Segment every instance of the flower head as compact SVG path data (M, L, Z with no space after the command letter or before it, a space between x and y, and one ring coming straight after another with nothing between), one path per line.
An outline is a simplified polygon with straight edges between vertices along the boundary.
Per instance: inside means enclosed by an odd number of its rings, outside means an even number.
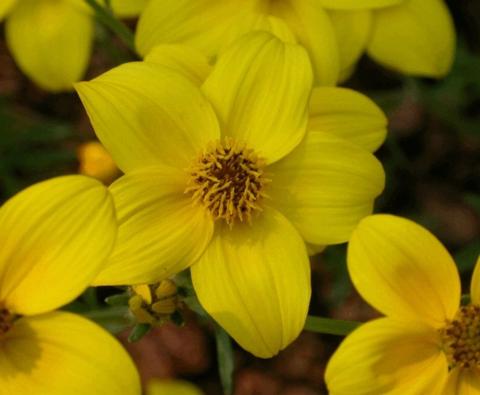
M185 44L201 51L214 60L232 41L249 32L261 30L271 32L287 42L297 42L306 48L312 61L316 83L320 85L332 85L350 75L360 57L366 52L379 63L404 73L432 77L442 77L448 72L453 62L455 35L452 19L443 0L317 0L158 0L150 2L141 14L136 35L136 45L141 55L145 56L158 44Z
M363 325L347 337L329 362L326 373L326 381L332 395L348 395L353 393L363 395L403 393L407 394L460 395L478 392L480 361L480 258L477 263L471 286L471 304L460 306L460 280L454 261L438 240L425 229L408 220L388 215L376 215L364 219L353 233L348 250L348 266L353 283L364 299L387 316Z
M61 177L37 184L25 190L6 202L0 210L0 358L2 369L0 384L3 393L14 394L19 393L59 395L92 393L106 395L121 393L140 394L140 387L138 375L131 360L119 344L101 328L87 320L71 313L53 311L74 299L86 288L102 267L114 244L117 228L114 208L110 194L100 183L82 176Z
M303 328L310 297L310 271L305 242L320 245L344 242L359 219L371 212L374 199L383 189L384 175L381 166L370 152L333 134L319 131L307 131L312 74L308 56L299 45L284 43L264 31L243 37L221 57L201 87L197 86L189 71L183 74L153 62L134 63L121 66L90 82L77 84L77 89L91 119L97 134L125 174L111 186L120 220L119 241L107 267L95 280L95 284L138 284L155 282L191 266L193 283L201 304L243 347L259 356L270 357L288 345ZM357 137L372 148L378 144L378 130L368 127ZM351 98L350 93L330 91L334 101L339 95ZM363 102L356 97L349 103ZM368 104L366 119L371 120Z

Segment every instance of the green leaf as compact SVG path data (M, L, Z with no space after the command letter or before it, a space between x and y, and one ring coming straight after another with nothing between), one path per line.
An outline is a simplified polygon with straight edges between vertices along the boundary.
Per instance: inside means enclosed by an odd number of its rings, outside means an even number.
M229 336L219 325L215 325L215 335L217 351L217 357L219 373L223 389L225 395L231 395L233 391L233 383L234 361L234 355L231 338Z
M308 316L306 322L304 329L308 331L325 334L345 336L361 325L361 322L352 321L338 320L314 316Z

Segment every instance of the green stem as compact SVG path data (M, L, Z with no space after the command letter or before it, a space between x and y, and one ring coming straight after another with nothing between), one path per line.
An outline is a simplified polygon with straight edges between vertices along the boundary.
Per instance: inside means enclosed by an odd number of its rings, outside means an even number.
M123 23L113 15L113 14L108 8L104 7L97 2L97 0L84 0L94 10L99 21L108 28L120 38L128 47L131 51L136 52L134 41L134 36L130 29Z
M325 334L345 336L361 325L361 322L330 319L321 317L312 316L308 316L306 322L304 329L308 331Z
M234 353L231 338L219 325L215 324L215 335L217 350L217 356L219 373L224 393L224 395L231 395L233 391L233 375L235 367L234 360Z

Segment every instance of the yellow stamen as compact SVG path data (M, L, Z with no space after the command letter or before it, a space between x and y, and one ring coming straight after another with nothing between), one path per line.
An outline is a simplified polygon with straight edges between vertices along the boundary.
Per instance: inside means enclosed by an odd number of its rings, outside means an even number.
M226 138L223 143L219 142L210 145L196 161L190 169L190 180L184 193L191 193L194 202L201 204L209 210L215 220L224 219L228 225L232 226L237 219L241 222L251 222L253 211L262 211L261 202L266 196L264 189L270 181L265 175L264 169L266 165L265 161L257 156L254 151L230 138Z
M441 330L444 352L446 353L450 368L467 368L480 367L480 306L471 304L466 306L461 307L454 320L448 322L447 326Z

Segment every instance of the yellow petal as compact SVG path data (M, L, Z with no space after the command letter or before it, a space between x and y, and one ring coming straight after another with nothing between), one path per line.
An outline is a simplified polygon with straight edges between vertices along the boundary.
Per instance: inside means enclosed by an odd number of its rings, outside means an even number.
M57 312L48 314L20 319L2 342L2 348L0 352L0 368L2 372L2 390L3 394L76 395L90 394L101 395L123 394L140 395L140 382L136 369L127 353L117 341L100 327L79 316L63 312Z
M255 9L257 0L217 0L156 0L148 3L139 20L136 35L136 45L140 54L144 56L157 45L162 44L177 43L186 44L195 48L211 58L215 56L223 44L224 36L230 27L244 16Z
M328 363L325 378L330 395L390 395L421 394L438 395L447 377L448 371L448 365L445 357L440 350L438 334L434 329L414 321L406 322L399 322L384 318L365 324L355 331L345 339Z
M223 134L245 143L270 163L279 159L292 150L302 139L305 133L308 113L308 100L310 95L312 80L311 66L306 52L298 45L284 43L274 36L265 32L255 32L244 36L233 45L220 57L211 74L203 86L203 90L216 110L222 125Z
M145 58L146 62L157 64L161 66L168 67L175 71L182 73L186 77L190 79L194 84L198 86L202 85L205 80L211 72L211 67L208 62L208 59L200 52L191 47L177 44L165 44L155 47Z
M6 20L6 36L8 45L17 63L24 73L43 89L52 91L73 90L73 83L82 78L88 64L93 40L94 29L93 20L87 12L83 12L69 1L43 0L21 0Z
M411 221L390 215L374 215L363 220L353 234L348 249L348 266L351 278L357 290L367 302L386 315L400 319L411 320L420 320L436 327L444 326L446 319L451 319L455 316L460 300L460 282L455 263L445 248L430 232Z
M170 168L151 168L147 170L132 172L119 179L109 188L113 194L119 222L119 232L116 246L106 267L95 280L95 285L117 285L151 283L164 279L184 269L193 263L203 251L208 243L213 232L213 222L209 214L199 206L192 205L191 197L184 194L186 183L185 174Z
M347 11L337 11L333 10L328 13L331 19L337 39L340 58L340 65L341 75L348 77L358 61L365 51L370 37L372 18L372 14L369 10Z
M381 8L399 4L405 1L405 0L348 0L318 0L318 2L321 6L329 9L350 10L366 9L375 8Z
M310 109L309 130L324 132L340 137L369 151L373 152L384 142L387 131L387 118L380 108L371 100L367 97L353 90L342 88L335 88L323 87L314 89L312 95L310 102Z
M251 32L260 31L269 32L281 40L287 43L297 43L297 40L294 34L286 22L281 19L268 14L257 12L252 12L244 16L233 24L227 32L224 38L224 42L220 50L220 54L226 50L240 37Z
M111 6L116 15L127 18L128 17L134 17L138 16L145 7L148 1L149 0L111 0Z
M2 1L0 4L0 21L3 20L3 19L18 1L19 0L2 0Z
M204 393L191 383L185 381L179 380L162 380L156 379L151 381L150 381L147 387L147 395L201 395Z
M112 198L105 187L98 181L82 176L68 176L53 179L35 185L21 192L6 203L0 210L0 299L10 311L20 314L36 314L52 310L63 305L77 297L89 284L102 268L113 247L117 230L117 226Z
M473 275L472 276L470 289L472 302L476 304L480 304L480 256L479 256L476 263Z
M449 72L454 59L455 45L455 32L452 19L445 3L441 0L407 0L402 4L398 6L375 11L372 35L368 49L369 55L378 62L386 66L406 74L434 77L442 77Z
M212 241L198 262L191 268L193 284L201 303L208 313L246 350L259 357L265 358L273 356L293 341L302 330L306 318L310 296L310 267L304 243L292 225L280 213L268 208L258 217L253 219L253 224L236 224L231 231L227 225L219 224L216 228Z
M449 375L447 383L441 395L480 395L480 378L479 373L477 369L460 369L458 368L451 371Z
M340 70L338 46L336 41L335 32L331 22L325 10L318 2L309 0L284 0L271 2L271 7L270 12L286 21L296 35L300 44L306 48L311 58L315 75L315 83L322 85L335 85L338 79Z
M285 158L267 169L271 176L272 182L267 192L271 199L271 204L284 214L297 228L306 241L315 244L333 244L347 241L358 221L372 212L374 199L383 191L385 176L381 165L372 154L344 140L326 133L316 132L308 132L302 144Z
M218 139L220 134L217 119L210 105L196 86L184 76L167 68L144 62L125 64L106 73L90 82L76 83L76 88L88 113L96 133L119 167L125 172L135 169L164 164L180 168L187 168L209 141Z

